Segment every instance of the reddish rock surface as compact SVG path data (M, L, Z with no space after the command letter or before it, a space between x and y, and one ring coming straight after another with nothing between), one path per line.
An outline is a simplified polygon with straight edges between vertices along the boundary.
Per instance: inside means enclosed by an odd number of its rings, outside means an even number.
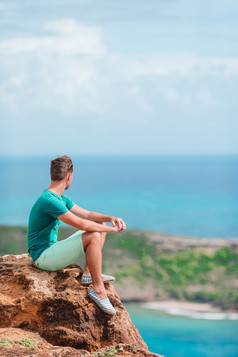
M7 356L76 356L91 355L89 351L102 351L112 346L117 346L117 352L113 355L124 356L159 356L149 352L138 331L132 323L130 318L113 286L109 284L105 284L108 296L117 311L115 316L106 315L90 300L87 294L89 287L81 286L80 281L82 270L78 265L72 265L62 270L55 272L49 272L40 270L34 266L28 254L17 255L6 255L0 258L0 326L2 330L0 338L14 335L15 328L21 329L22 333L38 333L43 342L36 348L30 349L24 345L14 344L10 347L0 347L0 355ZM5 354L1 354L4 348Z
M151 353L148 350L129 345L121 344L111 347L105 347L95 352L90 352L85 350L69 347L55 346L49 343L44 339L38 333L31 331L18 328L8 328L6 329L0 328L0 357L23 357L27 356L38 357L107 357L119 356L124 357L128 356L134 357L138 356L145 357L155 357L159 355Z

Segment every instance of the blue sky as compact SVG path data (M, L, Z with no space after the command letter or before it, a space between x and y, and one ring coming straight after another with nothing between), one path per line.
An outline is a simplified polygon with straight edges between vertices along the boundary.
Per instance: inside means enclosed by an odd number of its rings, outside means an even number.
M1 142L0 147L2 155L54 155L69 154L78 155L171 154L223 154L238 153L237 135L238 131L238 45L238 1L190 0L88 0L0 1L0 82Z

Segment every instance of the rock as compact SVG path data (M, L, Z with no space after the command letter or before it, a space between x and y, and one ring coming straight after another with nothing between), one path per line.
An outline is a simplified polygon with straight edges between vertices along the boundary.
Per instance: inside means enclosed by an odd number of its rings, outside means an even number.
M110 347L116 348L116 356L159 356L149 352L147 346L141 337L138 331L132 323L129 315L122 304L120 298L111 284L105 284L108 296L118 313L114 316L108 315L101 311L89 298L87 294L89 287L81 286L80 279L83 270L77 264L72 264L66 268L56 272L43 271L36 268L28 254L20 255L7 255L0 257L0 328L17 328L24 332L38 333L40 337L44 339L44 343L35 348L29 354L29 347L14 344L10 347L2 346L6 351L6 356L26 356L30 355L39 357L54 356L90 356L92 351L102 351Z
M155 357L159 355L151 353L147 350L128 345L121 344L111 347L106 347L95 352L90 352L85 350L68 347L54 346L41 337L38 333L17 328L10 328L6 329L0 329L0 356L9 357L24 357L28 356L35 357L99 357L120 356L124 357L128 356Z
M91 353L85 350L80 349L80 350L70 347L54 346L46 341L45 339L41 338L39 334L31 331L17 328L10 328L6 329L0 329L0 356L9 357L24 357L28 356L35 357L93 357L125 356L139 356L146 357L159 356L156 354L150 353L148 350L134 347L129 345L121 344L112 347L107 347Z
M36 356L40 357L61 356L67 356L72 357L77 356L90 356L90 352L81 350L79 351L73 348L69 347L64 347L54 346L41 337L38 333L27 330L16 328L9 328L5 329L1 328L0 331L0 356L8 357L9 356Z

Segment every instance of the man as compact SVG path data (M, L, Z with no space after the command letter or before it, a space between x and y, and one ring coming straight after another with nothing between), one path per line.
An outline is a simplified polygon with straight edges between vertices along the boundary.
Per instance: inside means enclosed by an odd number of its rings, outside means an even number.
M104 282L115 280L114 277L102 274L102 250L105 240L107 232L120 232L126 229L125 222L120 218L89 211L78 206L62 192L66 190L70 187L73 176L73 165L71 159L67 156L62 156L51 161L51 183L49 187L45 189L32 208L29 218L27 237L28 251L36 266L41 269L54 271L62 269L74 262L86 252L86 263L81 280L82 284L88 285L92 283L92 287L88 293L90 298L106 313L114 315L116 311L107 297ZM61 221L80 230L68 238L59 242L57 241L58 227ZM110 222L112 226L107 225L105 222Z

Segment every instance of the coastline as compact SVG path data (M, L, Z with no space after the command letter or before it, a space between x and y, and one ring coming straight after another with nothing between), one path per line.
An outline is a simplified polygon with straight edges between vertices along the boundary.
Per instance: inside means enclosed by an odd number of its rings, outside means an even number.
M137 304L137 306L146 309L160 311L170 315L188 317L188 318L210 320L238 320L238 312L234 310L230 309L223 310L219 307L213 305L209 303L204 303L184 301L172 300L166 300L164 301L142 302Z
M226 238L214 237L212 238L204 237L184 236L164 233L156 232L145 231L143 232L147 237L149 242L158 245L163 246L168 249L184 249L200 247L215 249L218 249L224 247L229 247L233 248L238 249L238 237L230 237Z

